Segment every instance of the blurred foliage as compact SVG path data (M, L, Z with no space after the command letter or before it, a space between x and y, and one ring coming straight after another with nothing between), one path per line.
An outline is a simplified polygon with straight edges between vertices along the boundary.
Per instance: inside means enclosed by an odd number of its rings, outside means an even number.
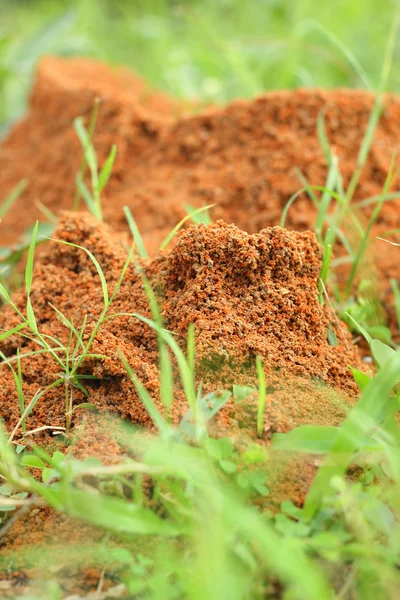
M155 86L181 97L223 102L236 97L248 97L268 89L304 87L362 86L362 82L346 56L319 25L340 41L350 54L358 58L374 84L378 81L388 31L400 4L400 0L365 0L361 2L342 0L326 3L314 0L185 0L0 0L0 124L4 127L23 112L34 66L40 56L49 52L64 55L82 54L99 58L114 64L126 64L144 76ZM391 89L398 90L400 86L400 73L394 70L390 84Z

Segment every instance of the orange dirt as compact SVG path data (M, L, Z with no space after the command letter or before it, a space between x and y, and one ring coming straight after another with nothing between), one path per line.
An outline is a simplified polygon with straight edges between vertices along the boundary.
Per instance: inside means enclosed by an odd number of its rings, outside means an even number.
M197 116L184 115L181 106L164 96L147 91L144 85L124 70L110 70L102 64L89 60L46 58L40 64L27 118L13 129L3 145L0 193L1 198L23 178L28 178L29 185L19 202L0 226L1 244L10 244L41 214L34 204L39 200L56 213L62 208L70 208L82 152L72 126L73 117L81 115L89 118L96 96L102 99L94 143L102 161L113 143L117 144L118 156L111 181L103 196L105 219L116 229L127 229L121 207L130 206L150 250L154 255L160 241L186 212L182 204L197 206L216 202L212 216L235 224L250 233L278 224L283 208L290 196L301 188L298 170L314 185L322 185L326 182L327 166L316 134L316 121L321 109L325 112L327 133L332 147L338 156L346 184L354 171L359 148L373 102L373 96L365 92L345 90L301 90L293 92L271 92L252 101L237 101L224 108L209 110ZM400 143L400 101L396 95L386 97L385 108L354 200L360 200L380 193L394 152L398 152ZM314 210L307 196L301 196L289 212L288 227L298 229L313 228ZM393 248L378 241L374 251L379 270L385 276L399 276L398 257ZM374 234L398 227L399 200L385 204Z
M238 384L256 386L255 355L263 357L268 386L264 439L266 445L274 432L285 432L300 424L339 424L357 393L348 365L361 366L348 332L338 324L328 306L319 305L317 285L322 253L314 235L309 232L292 232L276 227L287 199L301 187L296 170L297 166L313 185L325 183L327 167L315 133L318 111L325 109L328 136L338 155L346 182L351 175L373 100L367 93L344 91L303 91L268 94L253 101L240 102L197 116L188 116L175 101L147 91L142 83L123 70L112 71L92 61L46 58L40 66L28 116L15 127L3 144L0 180L0 198L22 178L29 178L29 187L0 225L1 245L10 244L41 215L34 202L39 200L54 212L71 207L75 176L83 156L71 122L78 115L90 116L95 97L102 97L94 142L101 162L116 142L119 156L104 197L105 226L84 213L62 212L55 237L84 247L94 253L104 271L111 293L127 256L124 244L128 241L122 207L129 204L153 259L140 263L157 293L166 326L184 347L189 322L196 327L196 375L205 392ZM72 451L78 456L97 455L107 463L118 461L125 451L115 440L111 430L100 426L103 416L110 413L152 429L151 422L116 353L119 347L162 411L159 396L157 341L151 328L131 316L108 319L96 336L91 352L107 356L84 361L80 374L96 375L97 381L83 381L99 414L74 413L74 432L86 427ZM32 299L40 331L67 344L69 335L49 303L64 313L79 328L86 314L88 337L103 307L100 281L90 257L79 249L52 242L41 250L35 269ZM400 143L400 100L389 98L355 199L380 194L392 153ZM218 435L231 434L239 444L255 438L257 400L251 397L244 403L229 402L218 416ZM294 461L293 466L276 469L271 481L275 502L290 497L300 504L316 469L315 463ZM41 354L23 359L25 401L59 377L60 369L50 355ZM224 219L211 226L193 226L179 235L171 250L156 254L159 243L185 213L184 204L198 206L216 202L212 217ZM111 312L151 315L139 272L130 265ZM26 422L28 428L65 425L64 389L61 385L43 396ZM0 375L0 414L10 431L20 416L12 372L3 364ZM289 211L289 227L303 230L312 226L315 214L305 195ZM23 527L15 525L7 536L7 548L46 540L46 529L33 526L24 537ZM384 276L399 276L396 252L381 245L377 260ZM23 354L38 349L34 342L16 335L0 344L0 349L11 358L19 345ZM374 233L397 227L398 200L386 204ZM172 418L176 424L188 408L176 373L176 391ZM0 329L14 327L20 320L8 307L0 310ZM27 297L22 290L13 295L16 304L23 312ZM326 338L329 326L337 334L338 346L331 346ZM47 443L53 438L42 432L31 439ZM74 404L87 400L80 390L74 390Z
M353 401L357 390L347 365L359 365L357 352L346 329L338 326L330 309L319 305L317 283L321 265L321 252L313 233L288 232L275 226L251 235L219 220L215 225L194 226L178 235L176 246L143 263L144 272L157 293L166 327L177 334L177 339L184 347L189 323L195 323L197 382L203 381L205 392L230 388L234 384L258 386L253 360L258 354L262 357L267 377L268 395L265 417L265 444L274 432L285 432L302 423L339 424L345 413L345 400L337 400L325 383ZM136 373L163 411L159 398L157 342L153 330L133 316L117 316L105 322L94 339L91 352L105 357L84 360L79 374L96 376L96 381L83 381L90 394L89 399L102 414L110 413L152 429L152 423L117 354L120 348ZM35 267L31 296L40 332L68 345L69 333L50 304L63 313L80 330L84 317L88 317L85 339L89 337L102 309L102 294L98 274L88 255L82 250L52 241L41 255ZM127 255L120 236L85 213L63 212L54 238L83 246L95 255L105 274L110 294L118 279ZM125 451L113 440L112 429L100 428L101 418L77 410L73 424L76 428L84 417L85 432L74 447L76 456L96 455L108 464L118 461ZM245 441L255 437L257 399L253 398L243 403L226 405L219 416L219 431ZM22 367L26 404L39 388L43 389L60 377L60 367L48 353L24 357ZM109 314L136 312L151 317L139 271L131 264ZM61 385L48 391L40 400L27 420L28 431L42 426L65 426L65 388ZM19 419L17 395L11 371L4 364L1 369L0 414L10 431ZM2 342L0 350L11 358L19 345L22 355L38 349L37 342L15 335ZM177 377L177 385L172 417L177 424L188 408ZM0 312L0 328L13 328L21 318L8 306ZM23 313L26 305L25 291L14 294L14 303ZM329 326L337 333L338 345L331 346L326 337ZM35 434L31 439L48 443L49 432ZM82 392L74 389L74 405L86 400Z
M282 386L282 373L318 380L352 395L356 389L347 365L358 363L357 353L345 329L338 327L330 309L319 304L317 284L321 261L321 252L313 233L289 232L276 227L250 235L220 221L210 226L194 226L180 234L174 248L163 252L154 259L143 263L146 274L158 294L167 328L176 333L181 341L185 341L189 323L195 323L197 370L198 378L218 388L242 382L255 384L254 359L257 354L263 358L267 372L274 378L279 370L279 390ZM96 376L100 380L93 385L87 380L92 400L99 409L113 411L135 423L151 424L116 353L117 348L121 349L140 378L155 398L158 393L157 344L153 331L145 324L130 316L120 316L106 321L95 338L90 352L107 356L107 359L87 359L82 366L82 373ZM87 339L102 309L102 291L95 267L84 251L52 241L37 261L31 297L40 331L68 344L69 332L50 305L51 303L79 328L87 315ZM64 212L54 238L83 246L97 257L108 282L110 293L117 281L127 255L119 235L84 213ZM151 317L147 299L137 270L132 266L128 270L110 313L138 313ZM57 378L61 369L49 354L41 354L23 359L23 370L28 400L39 387L44 388ZM61 387L50 390L37 405L27 423L29 429L45 425L64 425L63 391ZM11 371L2 366L1 415L9 427L18 420L18 410ZM37 343L15 334L0 345L5 356L13 356L18 345L25 354L37 349ZM10 307L0 312L0 329L15 327L21 320ZM335 330L340 345L331 346L326 338L329 325ZM22 312L26 304L25 291L14 294L14 301ZM178 420L186 406L178 404L174 409ZM83 394L77 389L76 402L83 399Z

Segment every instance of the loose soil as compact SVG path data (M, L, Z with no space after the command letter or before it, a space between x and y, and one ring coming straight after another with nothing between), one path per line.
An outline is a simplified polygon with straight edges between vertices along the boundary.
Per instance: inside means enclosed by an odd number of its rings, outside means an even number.
M329 307L318 302L318 278L321 266L321 250L312 232L290 232L277 227L265 229L256 234L248 234L219 220L215 225L196 225L178 235L176 246L142 262L141 267L157 294L165 324L184 349L189 323L195 323L197 383L203 382L204 391L231 389L233 384L257 387L254 359L257 354L263 358L267 378L268 392L263 443L268 445L273 432L285 432L300 424L339 424L357 395L348 364L360 366L357 351L345 327L338 324ZM113 464L127 455L127 449L118 441L109 418L114 415L154 432L154 427L117 354L119 347L162 411L159 395L157 341L152 329L133 316L117 316L105 322L96 336L91 351L106 358L87 359L79 372L83 375L93 375L98 379L84 381L98 414L76 411L72 431L76 439L70 450L77 457L98 456L105 464ZM79 328L87 315L86 340L90 334L103 307L103 298L98 274L90 258L83 250L54 241L47 245L36 264L31 295L39 331L68 345L69 332L50 305L54 306ZM110 294L117 281L127 256L124 238L86 213L62 212L54 238L84 247L95 255L106 277ZM47 544L50 530L60 541L69 539L77 543L86 532L80 526L73 536L70 521L36 509L14 525L3 539L5 552L33 544ZM315 463L305 458L283 463L277 459L266 478L273 491L267 507L279 506L280 500L290 498L300 504L316 471ZM255 394L244 402L231 401L222 409L213 428L214 435L231 435L239 448L256 439L257 398ZM131 264L109 313L138 313L151 317L139 267ZM39 388L43 389L59 377L60 366L47 354L24 357L22 366L26 403ZM28 431L42 426L65 426L65 389L61 386L50 390L41 399L27 420ZM18 399L11 371L4 364L1 371L0 406L6 429L11 430L19 418ZM2 343L0 348L7 357L14 356L18 345L24 355L39 348L30 338L12 336ZM176 374L175 399L172 412L173 422L178 423L189 408ZM11 308L4 307L0 313L0 328L12 328L20 319ZM63 449L62 443L52 440L47 431L30 437L50 450ZM23 313L26 305L25 291L14 293L14 303ZM326 335L329 328L334 331L339 344L330 346ZM87 399L77 389L74 394L75 405Z
M344 325L339 324L328 305L319 305L317 284L321 266L321 250L311 229L315 216L310 200L303 194L289 212L289 231L276 227L288 198L301 187L298 170L314 185L324 185L328 168L315 133L318 113L324 109L328 137L339 158L346 183L354 171L357 154L374 98L369 94L349 90L278 92L194 115L171 99L148 90L144 84L124 70L111 70L94 61L47 58L40 65L27 118L15 126L3 144L1 158L0 197L4 196L23 178L29 178L28 188L0 225L1 246L12 244L40 215L37 200L61 217L54 237L86 248L95 255L105 273L110 292L117 281L127 255L128 236L122 206L130 206L152 258L139 262L156 292L166 325L184 349L189 322L196 325L196 378L206 391L230 389L233 384L258 387L254 363L257 354L263 358L268 388L263 444L268 445L273 432L285 432L301 424L339 425L358 393L347 365L361 366L359 356ZM160 409L157 344L153 330L132 316L118 316L107 321L96 336L91 352L107 357L85 360L80 373L98 378L84 382L98 413L74 412L73 432L77 438L70 451L77 457L98 456L108 465L119 461L128 451L113 434L108 418L116 416L154 432L154 427L116 353L120 348ZM32 300L40 330L67 345L69 335L50 303L80 327L86 315L88 338L102 309L102 291L96 270L86 252L53 241L41 247L35 269ZM82 152L72 126L73 118L82 115L89 118L96 97L102 98L94 141L101 163L115 142L119 150L114 172L103 196L105 226L85 213L59 212L71 206ZM400 144L400 102L396 96L389 96L355 200L380 194L393 153ZM315 473L317 464L306 457L280 463L278 457L266 479L272 490L269 509L287 497L300 504ZM29 544L46 543L50 529L63 541L72 524L40 510L14 525L4 538L3 554ZM219 413L212 433L232 436L239 447L256 438L257 399L254 395L241 402L232 400ZM151 315L138 267L130 266L111 312ZM50 356L43 354L23 359L24 389L27 401L59 377L59 368ZM28 428L65 425L64 389L54 387L40 401L26 423ZM215 224L193 226L179 234L168 251L156 252L160 242L186 212L185 205L197 207L216 202L212 214ZM1 366L0 413L9 431L19 419L18 401L11 371ZM385 294L389 276L400 277L397 256L393 248L380 243L376 264ZM386 203L373 235L398 227L399 200ZM23 353L38 349L33 341L14 336L0 344L1 351L11 358L21 344ZM172 420L177 424L188 410L177 372ZM10 329L20 321L10 308L0 310L0 328ZM31 439L54 449L61 445L47 433L36 434ZM14 294L15 304L23 311L27 300L23 289ZM329 344L327 330L334 331L338 345ZM87 400L78 390L74 391L74 404ZM367 218L371 208L366 208L360 218Z
M373 103L373 95L362 91L340 90L298 90L294 92L272 92L250 101L236 101L224 108L210 109L194 116L172 99L150 90L139 80L123 69L112 70L93 60L50 58L43 59L39 67L27 117L15 126L3 144L0 178L0 199L22 179L27 177L29 185L19 202L0 225L1 244L9 245L38 218L43 218L35 203L39 200L54 212L70 208L82 152L72 125L75 116L90 117L96 96L102 99L94 141L100 160L104 160L112 145L117 143L118 155L111 181L103 195L105 220L118 230L128 229L121 207L129 205L150 251L154 256L162 239L186 212L184 205L199 206L216 203L211 217L233 223L244 230L254 234L264 227L277 225L287 200L302 187L298 172L302 173L312 185L325 185L327 166L317 135L316 122L321 110L325 114L327 134L332 148L338 156L346 185L354 172L359 149ZM381 194L393 152L398 152L400 144L400 101L396 95L387 95L385 106L354 201ZM388 245L376 240L372 252L386 292L388 276L400 278L398 254ZM315 214L309 198L304 194L294 204L289 213L287 224L290 229L313 229ZM400 200L386 202L372 236L397 228ZM362 211L365 218L371 213L370 207Z

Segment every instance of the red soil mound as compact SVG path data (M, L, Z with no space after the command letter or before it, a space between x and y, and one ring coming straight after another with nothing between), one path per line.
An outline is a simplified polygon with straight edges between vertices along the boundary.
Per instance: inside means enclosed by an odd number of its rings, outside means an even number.
M250 235L220 221L213 225L194 226L178 235L176 246L141 264L145 273L157 294L166 327L177 334L176 340L184 347L189 323L195 323L197 381L204 383L204 392L229 388L234 384L258 386L253 362L257 354L262 357L266 373L268 389L263 443L268 444L272 433L287 431L300 424L340 424L346 412L346 404L354 402L356 389L347 364L359 365L357 353L346 330L339 327L329 309L319 304L317 283L321 265L321 252L313 233L289 232L276 227ZM105 357L84 360L79 374L97 377L83 382L99 414L75 411L72 426L76 439L71 451L78 457L97 456L106 464L118 463L126 454L107 417L110 413L153 430L153 425L117 355L117 347L122 350L136 373L154 398L160 410L157 344L153 330L134 317L120 315L105 322L94 339L91 352ZM50 305L56 306L79 330L84 319L88 318L85 339L89 336L103 308L103 297L98 274L88 255L83 250L51 241L42 253L35 266L31 296L39 331L68 346L69 332ZM127 255L120 236L85 213L63 212L54 238L85 247L95 255L105 275L110 294L118 280ZM79 527L69 520L45 511L34 510L12 526L3 541L3 552L19 551L21 547L48 543L50 533L57 547L69 539L78 544L85 540L101 540L101 534ZM21 348L22 360L23 387L26 405L39 388L43 389L60 377L60 367L49 354L29 354L39 348L32 339L15 335L0 344L1 351L9 358L15 358L17 347ZM289 498L300 504L316 471L315 463L302 458L292 464L276 462L266 478L273 491L267 506L279 506L280 500ZM213 428L215 434L232 436L239 446L256 437L257 398L253 396L242 402L230 401L221 411ZM138 270L131 264L110 310L110 314L137 312L150 317L148 302ZM65 390L62 385L48 391L40 400L27 420L27 430L65 425ZM11 371L4 363L0 368L0 415L10 432L19 420L18 397ZM172 417L176 424L189 409L176 375L176 386ZM48 447L49 451L66 448L49 437L48 430L31 434L30 439ZM21 320L11 308L5 306L0 313L0 329L11 328ZM24 314L26 303L25 291L18 291L13 298L16 306ZM331 346L326 335L330 326L336 334L339 345ZM77 388L74 392L74 405L87 400ZM340 398L322 382L340 391ZM71 529L78 531L71 538Z
M71 122L78 115L89 117L96 96L102 97L94 145L102 162L115 142L119 152L112 178L104 194L104 217L114 230L85 214L64 212L54 237L83 246L95 255L104 272L111 292L118 279L127 255L120 230L127 230L121 207L129 204L154 258L141 264L156 293L168 328L184 348L189 323L196 323L196 375L206 391L230 388L234 384L257 386L254 357L262 356L268 385L264 438L267 445L273 432L285 432L300 424L339 424L357 392L348 365L360 365L349 335L337 323L328 306L319 305L317 285L322 253L313 234L286 231L276 227L287 198L301 187L296 171L297 166L312 184L324 184L327 168L315 133L318 111L325 109L329 138L340 157L345 180L350 178L373 98L361 91L273 93L251 102L241 102L198 116L177 118L178 107L169 99L142 91L141 83L124 71L112 72L98 63L47 59L40 66L28 117L15 128L3 145L0 198L25 176L29 179L28 189L0 225L1 245L12 243L40 214L34 203L39 200L56 213L72 204L75 176L83 156ZM107 357L84 360L80 373L98 378L83 382L101 416L110 413L149 428L154 427L116 353L119 347L160 408L157 342L153 330L134 317L122 316L107 320L96 336L90 351ZM86 340L102 311L102 294L98 274L86 252L53 241L42 250L35 269L32 299L40 331L68 345L69 333L52 308L50 302L78 327L87 316ZM400 141L400 101L392 96L387 103L357 195L358 199L380 193L392 153ZM78 456L97 455L109 463L119 460L125 451L100 424L102 417L77 410L74 414L73 431L86 427L73 450ZM218 413L217 434L231 434L239 443L255 437L257 400L250 397L243 403L231 401ZM184 204L197 206L216 201L213 216L235 223L193 227L180 234L172 250L156 254L158 243L185 213ZM23 379L26 402L60 376L60 368L48 353L23 358ZM151 315L139 270L130 266L110 312ZM291 475L276 469L274 502L290 497L300 503L315 472L315 465L294 463ZM49 389L27 420L27 429L65 425L64 387ZM10 431L19 419L18 399L11 371L3 364L0 368L0 414ZM289 213L289 225L303 230L312 225L314 213L307 198L303 196ZM24 354L39 349L35 341L15 335L0 344L3 353L13 358L19 346ZM176 424L188 409L177 374L172 418ZM396 202L388 203L376 231L397 226ZM0 328L10 329L20 321L10 308L0 310ZM379 258L387 273L396 275L398 260L381 252ZM21 290L13 296L16 304L23 312L27 299ZM14 527L6 541L21 540L22 532ZM74 388L74 405L87 400L81 391ZM331 327L339 343L331 346L326 335ZM41 432L31 438L48 444L49 434Z
M161 95L143 93L143 85L125 71L112 71L97 62L48 58L40 64L28 117L13 129L3 146L0 179L0 197L4 196L23 176L29 178L29 186L18 204L0 226L2 244L11 242L40 215L34 201L39 200L55 212L71 206L75 179L82 153L72 126L73 118L80 115L89 116L96 96L102 97L95 143L100 159L104 159L113 143L118 145L118 156L111 182L104 194L104 218L117 229L127 229L121 206L129 204L151 251L155 254L159 242L185 212L183 204L198 206L208 203L217 203L212 217L224 219L251 233L278 224L283 208L290 196L301 188L298 170L314 185L324 185L328 169L317 137L316 124L319 111L325 111L328 139L338 155L346 184L354 171L358 152L373 102L372 94L350 90L273 92L251 101L237 101L223 109L211 110L202 115L177 118L178 106ZM385 107L355 199L362 199L379 194L388 171L392 153L399 150L400 134L400 100L395 96L387 96ZM313 228L314 211L308 198L303 195L290 209L288 225L297 229ZM378 241L377 262L385 277L399 275L397 254ZM398 227L399 200L386 203L373 234Z
M212 226L196 225L180 234L175 248L164 252L144 265L145 273L158 293L166 327L184 344L189 323L195 323L198 378L219 389L237 383L255 384L254 360L256 355L262 356L269 378L280 381L277 391L285 388L283 375L317 379L352 395L355 388L348 365L358 363L356 351L345 331L338 327L329 309L318 304L317 284L321 261L321 253L314 234L291 232L277 228L269 228L251 236L232 226L219 222ZM87 359L82 366L82 373L99 377L94 386L87 382L91 400L99 409L112 411L136 423L151 424L117 354L117 347L122 350L140 378L155 398L158 394L158 370L157 343L152 329L134 317L122 316L106 321L95 338L90 352L105 355L107 359ZM54 306L79 328L88 315L86 338L91 332L102 309L102 292L95 266L84 251L52 241L40 258L35 270L31 297L35 310L39 330L67 345L70 333L50 305ZM104 272L111 292L118 279L127 255L118 236L86 214L63 212L55 237L84 247L96 256ZM140 274L132 266L128 271L110 313L136 313L151 317ZM23 358L23 370L27 401L40 386L44 388L59 376L60 367L48 353ZM50 390L38 404L28 421L28 429L46 425L64 425L63 386ZM18 402L9 369L2 365L1 415L11 427L18 420ZM18 345L24 354L37 349L37 342L15 335L0 344L4 355L13 356ZM0 312L0 328L13 328L21 319L9 307ZM25 292L21 291L14 295L16 306L23 312L26 304ZM178 395L174 416L179 419L187 408ZM330 345L326 336L329 326L335 331L339 342L336 346ZM329 422L324 408L318 417ZM286 409L282 407L282 419L288 420ZM77 390L76 401L83 399L82 393Z

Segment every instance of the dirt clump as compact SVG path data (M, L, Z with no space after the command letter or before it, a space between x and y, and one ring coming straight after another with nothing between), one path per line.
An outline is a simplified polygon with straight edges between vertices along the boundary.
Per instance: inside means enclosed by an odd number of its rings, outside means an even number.
M128 229L121 208L127 204L133 213L150 252L154 255L161 240L185 213L185 205L198 206L215 203L212 215L214 220L221 218L250 233L278 224L284 207L290 197L302 187L301 175L312 185L324 185L327 177L327 163L317 135L317 117L323 110L329 142L338 158L346 186L355 170L358 152L374 101L373 95L362 91L338 90L299 90L292 92L271 92L250 101L236 101L223 108L209 109L198 115L185 114L177 103L159 94L143 92L143 85L125 71L111 70L100 63L87 60L46 58L40 65L28 115L10 134L3 144L0 180L0 198L23 178L28 178L29 185L19 202L0 225L2 244L9 244L41 215L34 202L39 200L56 213L63 208L70 208L82 152L72 125L74 117L81 115L89 118L95 97L102 97L94 142L101 164L114 142L118 148L118 156L110 183L103 195L105 220L118 230ZM380 194L390 165L392 154L399 151L400 133L400 101L396 95L388 95L384 102L384 110L353 202ZM315 211L310 199L303 193L289 211L287 227L303 230L313 228ZM377 241L374 247L379 272L386 281L389 276L399 277L397 255L390 246ZM398 226L399 198L386 202L371 237ZM373 203L359 210L361 221L371 214Z
M195 324L197 373L199 379L217 388L241 382L256 383L254 360L257 355L261 356L267 373L282 380L284 374L319 381L351 395L357 390L347 365L358 365L357 352L344 328L339 327L329 307L319 304L317 283L321 264L321 252L313 233L289 232L276 227L250 235L220 221L215 224L194 226L180 234L175 247L161 253L153 260L143 261L143 269L158 296L166 328L175 333L184 345L189 323ZM88 358L81 364L82 375L96 376L96 382L84 381L90 392L90 400L101 410L110 410L135 423L147 426L151 423L117 354L119 347L153 397L159 396L157 339L151 327L128 314L135 312L151 318L150 308L139 271L131 264L109 313L125 315L108 319L95 336L90 352L105 358ZM31 295L39 330L64 345L69 344L69 331L52 307L56 308L79 328L87 318L84 340L88 339L103 308L103 294L95 265L84 250L52 241L36 264ZM55 238L84 247L95 255L104 273L111 293L118 280L127 256L119 235L86 214L67 212L62 214ZM23 358L23 372L27 398L31 397L38 387L45 388L60 376L60 366L48 352ZM46 425L62 425L64 420L63 385L49 390L28 419L28 429ZM2 365L1 415L9 426L17 421L19 408L11 372ZM37 350L37 342L15 335L2 342L1 349L6 356L12 357L19 346L24 354ZM7 307L0 312L0 327L9 329L20 323L20 317ZM14 303L23 313L26 305L26 291L21 290L14 295ZM177 394L176 419L181 417L186 403ZM330 345L327 336L329 327L334 332L338 345ZM76 389L76 402L83 400L83 393Z
M195 325L197 383L203 382L204 392L233 388L232 384L257 387L257 377L254 365L256 355L262 357L268 387L263 444L269 445L273 433L287 431L301 424L339 425L356 398L357 391L348 365L360 366L357 351L346 329L339 325L327 305L318 302L318 278L321 266L321 250L313 233L290 232L275 226L251 235L219 220L215 225L195 225L179 234L175 246L135 265L130 264L109 313L121 315L106 320L94 338L90 353L97 355L82 362L79 374L97 378L81 380L90 395L87 399L80 389L73 389L73 404L89 401L95 405L96 413L78 410L73 415L70 452L77 458L98 457L105 464L114 464L130 454L120 441L109 416L115 416L152 431L156 431L116 351L120 349L160 410L164 411L159 396L158 346L154 330L128 313L134 312L152 318L140 271L144 272L156 293L166 327L184 350L189 322ZM96 267L84 249L51 241L36 261L31 296L39 331L64 346L69 345L69 331L52 306L56 307L78 330L87 318L84 340L88 340L103 309L104 298ZM78 245L93 253L103 270L111 295L127 257L126 239L86 213L62 212L54 239ZM59 542L65 539L78 543L86 530L62 516L36 509L13 525L5 537L0 555L34 544L47 544L50 533ZM31 354L39 348L33 339L15 334L0 343L0 349L9 359L15 358L18 346L22 356L23 387L26 405L40 388L44 389L60 377L60 366L49 353ZM253 394L244 401L230 400L220 412L214 426L216 435L233 437L240 448L256 438L257 397ZM271 479L273 506L290 497L300 505L316 470L315 462L295 460L275 470ZM48 390L26 420L27 431L43 427L65 427L65 388L61 385ZM17 392L10 369L4 363L0 368L0 415L10 432L20 417ZM173 422L177 425L189 409L175 368L175 395L172 413ZM56 449L64 451L63 442L53 440L49 429L30 435L29 440L47 448L50 453ZM0 329L10 329L20 323L20 317L8 306L0 310ZM24 315L26 304L26 291L20 290L12 296L15 304ZM331 345L327 339L328 328L336 335L337 345ZM14 440L22 440L20 430Z

